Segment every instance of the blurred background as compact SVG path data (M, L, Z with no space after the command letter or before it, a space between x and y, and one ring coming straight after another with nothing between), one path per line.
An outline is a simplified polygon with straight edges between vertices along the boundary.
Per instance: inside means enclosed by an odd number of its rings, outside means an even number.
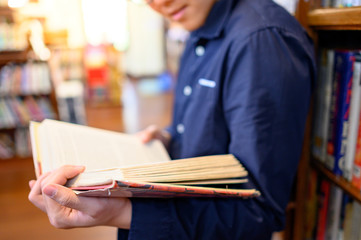
M30 120L39 121L49 118L122 132L134 133L153 123L165 128L170 123L173 97L172 90L176 81L179 59L189 33L176 24L168 22L146 5L136 1L112 0L0 0L0 212L0 239L89 239L116 239L116 232L115 228L101 227L82 229L62 230L56 229L49 224L46 215L32 205L27 198L28 190L28 181L35 178L29 140L28 125ZM296 0L278 0L291 13L295 11Z

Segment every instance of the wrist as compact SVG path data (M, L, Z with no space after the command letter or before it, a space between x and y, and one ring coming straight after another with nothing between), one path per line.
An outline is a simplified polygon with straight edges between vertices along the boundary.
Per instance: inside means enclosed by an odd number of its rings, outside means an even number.
M171 138L171 134L167 131L165 130L161 130L160 135L161 135L161 139L160 139L165 147L168 149Z
M122 201L119 202L118 207L116 211L114 209L113 214L115 214L112 219L110 219L109 223L106 225L111 226L112 226L123 229L130 229L132 214L132 206L131 201L127 198L123 198Z

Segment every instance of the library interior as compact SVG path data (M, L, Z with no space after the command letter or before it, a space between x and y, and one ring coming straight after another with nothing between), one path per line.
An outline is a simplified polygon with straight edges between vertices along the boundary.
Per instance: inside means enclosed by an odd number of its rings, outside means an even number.
M176 22L170 21L151 9L149 1L130 0L0 0L0 210L0 240L19 239L89 239L117 239L116 227L98 226L84 228L58 229L49 222L48 216L29 201L29 181L36 178L36 162L39 155L32 134L29 130L31 122L42 122L45 118L134 136L145 128L154 124L163 129L171 125L179 66L187 41L192 33ZM302 149L288 204L285 210L285 228L273 233L272 240L320 240L327 239L361 240L361 0L273 0L297 20L308 34L314 45L317 71L304 130ZM215 82L201 78L199 83L211 88L215 88ZM183 95L191 95L192 89L184 88ZM182 132L185 128L180 129L178 123L176 131Z

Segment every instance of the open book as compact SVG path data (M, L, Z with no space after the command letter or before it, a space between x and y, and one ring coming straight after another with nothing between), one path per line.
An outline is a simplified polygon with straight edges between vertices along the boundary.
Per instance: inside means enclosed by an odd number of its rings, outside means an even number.
M66 186L72 188L77 194L87 196L145 197L251 197L258 196L259 192L254 189L233 189L212 187L208 185L217 184L222 184L242 183L246 181L247 172L233 155L218 155L175 160L171 160L167 152L160 141L154 140L146 144L142 143L137 137L133 135L109 131L85 126L46 119L42 123L30 122L30 132L35 170L38 178L42 173L51 171L63 165L82 165L86 167L85 172L68 181Z

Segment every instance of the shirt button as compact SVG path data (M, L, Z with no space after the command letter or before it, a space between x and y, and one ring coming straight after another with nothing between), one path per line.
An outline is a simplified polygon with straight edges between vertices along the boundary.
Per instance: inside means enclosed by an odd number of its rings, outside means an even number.
M204 47L200 45L201 46L197 46L195 50L196 55L199 56L203 56L205 52L205 48Z
M184 125L180 123L180 124L177 125L177 131L179 134L183 134L185 130L185 129Z
M191 95L192 91L192 89L188 84L186 87L185 85L183 92L185 96L187 96Z

